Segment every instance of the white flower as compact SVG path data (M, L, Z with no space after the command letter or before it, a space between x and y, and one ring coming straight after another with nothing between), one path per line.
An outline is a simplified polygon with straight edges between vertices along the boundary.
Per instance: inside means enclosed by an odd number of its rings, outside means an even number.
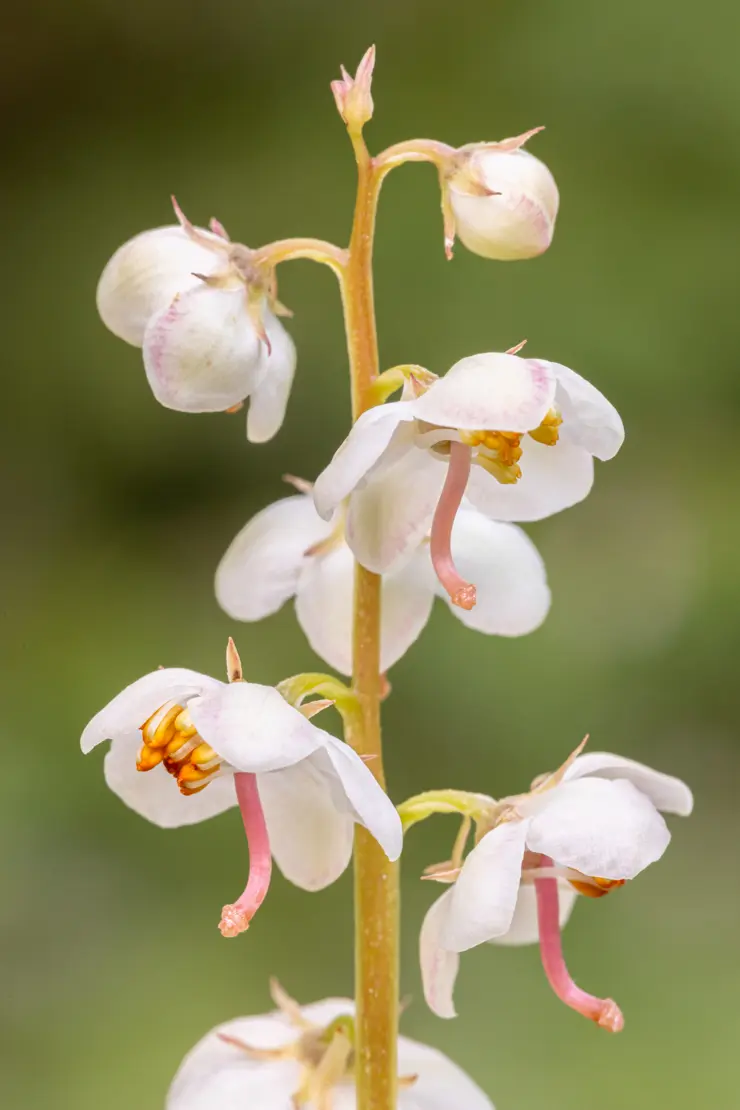
M289 598L294 597L297 618L313 649L334 669L345 674L352 673L352 615L354 558L344 536L344 514L341 508L328 524L318 516L309 492L279 500L252 518L232 542L216 573L216 593L220 605L233 619L257 621L278 610ZM478 583L478 603L472 611L449 606L466 625L487 634L514 636L526 634L542 624L551 600L542 559L527 535L514 525L494 523L472 508L462 507L456 516L451 545L457 564ZM428 622L435 594L449 600L433 573L428 542L423 541L409 557L383 577L381 619L381 669L385 671L404 655Z
M452 996L461 952L488 941L507 944L527 944L539 940L544 968L553 989L565 1003L613 1032L622 1028L622 1014L612 999L600 1000L575 987L562 958L560 930L570 915L577 893L599 897L630 880L663 855L671 836L659 811L687 816L694 805L690 790L682 781L616 755L596 752L573 757L558 771L538 782L530 793L506 799L494 805L492 825L465 860L452 887L430 907L422 927L420 947L425 996L431 1009L441 1017L455 1017Z
M104 323L116 335L143 350L145 370L154 395L166 407L185 412L214 412L232 409L251 397L247 430L249 440L260 443L272 437L281 426L294 373L296 357L293 343L270 307L268 290L250 267L250 251L239 244L231 244L222 227L214 222L212 232L192 226L175 206L180 223L143 232L121 246L106 265L97 288L97 306Z
M474 589L456 573L449 548L452 525L463 495L483 514L496 521L535 521L577 503L587 495L593 483L593 458L610 459L620 448L625 433L617 411L597 389L573 371L556 363L519 357L509 352L480 354L463 359L418 395L372 408L362 415L315 484L314 497L319 515L327 521L348 496L347 540L359 562L375 573L382 573L415 547L431 531L432 558L439 578L455 604L471 607L475 602Z
M221 926L225 936L244 930L266 893L270 872L270 852L287 879L307 890L318 890L333 882L346 868L351 857L354 823L365 825L391 859L397 859L403 843L397 811L361 759L350 747L314 725L273 688L237 680L228 684L190 670L168 668L150 673L126 688L89 722L80 741L84 753L108 738L112 743L105 757L104 772L108 786L133 810L164 829L196 823L239 805L249 843L251 872L245 892L234 905L225 906Z
M548 167L520 146L537 132L533 131L502 143L478 144L463 149L465 157L457 160L457 171L447 180L448 200L457 234L469 250L486 258L503 261L532 258L544 252L551 244L559 203L558 187Z
M354 1004L350 999L330 998L301 1008L273 983L273 996L280 1009L268 1014L231 1020L208 1033L186 1056L173 1081L166 1099L166 1110L286 1110L290 1107L303 1107L307 1110L355 1110L357 1103L353 1074ZM454 1063L437 1050L402 1036L398 1040L399 1088L397 1110L495 1110L484 1092Z

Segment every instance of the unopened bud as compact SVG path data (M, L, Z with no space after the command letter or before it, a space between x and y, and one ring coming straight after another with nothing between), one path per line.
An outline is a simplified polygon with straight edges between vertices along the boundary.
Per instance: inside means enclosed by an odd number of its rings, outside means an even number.
M558 188L548 166L520 147L532 133L499 143L472 145L458 152L454 170L447 177L448 202L458 237L469 250L486 258L504 261L536 257L548 248L552 240L559 203Z
M331 82L331 87L339 113L350 131L358 134L372 117L374 108L371 92L372 75L375 62L375 47L371 46L366 52L359 65L355 76L353 79L342 65L341 69L342 79Z

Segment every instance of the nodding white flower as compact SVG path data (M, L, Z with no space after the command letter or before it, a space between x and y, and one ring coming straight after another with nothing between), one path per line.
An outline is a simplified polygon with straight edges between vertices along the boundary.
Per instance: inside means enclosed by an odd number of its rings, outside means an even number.
M360 564L381 574L418 545L431 529L431 555L435 571L454 604L470 609L476 603L475 587L457 572L450 547L453 523L464 495L483 515L498 521L534 521L580 502L592 488L594 456L606 461L617 453L625 435L619 414L600 392L577 373L557 363L519 357L512 352L479 354L460 360L442 377L427 384L413 378L404 399L372 408L361 416L315 484L313 497L320 516L327 521L348 496L347 540Z
M330 998L300 1008L273 980L272 993L278 1009L265 1015L237 1018L213 1029L186 1056L169 1088L165 1110L284 1110L290 1107L318 1110L355 1110L357 1103L354 1078L355 1005L351 999ZM397 1108L405 1110L495 1110L484 1092L453 1062L437 1050L402 1036L398 1038L399 1086Z
M455 231L468 250L489 259L506 261L536 257L551 245L559 203L559 192L553 176L545 164L522 148L523 144L542 128L537 128L515 138L496 143L472 144L455 153L453 172L446 179L447 201L453 218L447 237L450 248Z
M355 560L344 536L344 511L340 508L329 523L318 517L308 484L300 483L305 492L274 503L251 519L232 542L216 572L216 593L220 606L234 619L254 622L272 614L293 596L297 618L313 649L339 673L352 674L352 609ZM449 606L466 625L481 632L506 636L524 635L539 627L549 610L550 598L543 561L529 538L517 526L493 522L471 507L462 507L456 516L451 545L458 565L478 583L478 603L472 612ZM402 657L427 624L436 594L450 601L433 573L429 545L424 539L409 558L383 576L381 618L381 669L385 671Z
M238 661L229 684L184 668L159 669L128 686L91 720L83 732L80 745L85 753L106 739L112 740L103 768L108 786L133 810L164 829L196 823L239 805L249 846L249 880L238 901L224 907L219 928L225 936L234 936L247 928L269 887L272 856L287 879L306 890L321 890L341 875L351 858L354 823L364 824L392 860L399 856L403 842L400 821L394 806L358 755L347 745L314 725L274 688L241 681Z
M145 231L122 245L109 260L98 283L97 304L101 319L114 334L143 350L144 366L154 396L166 407L185 412L212 412L232 410L251 397L247 423L248 439L260 443L272 437L282 424L295 369L296 357L294 344L274 313L282 310L274 298L273 275L261 273L251 262L251 252L244 245L231 243L222 225L212 220L210 231L191 225L174 202L179 224Z
M456 844L457 858L428 870L429 877L455 883L430 907L421 930L420 949L425 996L430 1008L441 1017L454 1017L453 994L460 953L485 942L520 945L539 941L544 970L552 988L564 1003L613 1033L623 1028L623 1015L614 1000L597 998L576 987L564 962L560 936L578 894L598 898L625 883L663 855L671 837L660 811L687 816L694 805L690 789L680 780L611 753L576 753L556 772L536 781L531 792L493 803L478 843L459 867L465 842Z

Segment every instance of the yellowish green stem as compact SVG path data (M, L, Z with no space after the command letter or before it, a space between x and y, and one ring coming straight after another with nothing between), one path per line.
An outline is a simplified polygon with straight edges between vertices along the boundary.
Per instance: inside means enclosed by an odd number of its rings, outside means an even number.
M392 864L367 830L358 827L355 844L356 1081L358 1110L395 1110L397 1093L397 1054L399 978L398 959L399 907L398 864ZM358 166L357 198L348 259L341 284L349 355L354 420L376 402L372 389L379 371L373 285L372 262L376 207L382 176L369 154L360 133L350 133ZM360 755L368 758L368 766L381 784L385 787L380 724L380 585L380 578L356 563L353 638L353 684L359 707L358 725L346 737Z

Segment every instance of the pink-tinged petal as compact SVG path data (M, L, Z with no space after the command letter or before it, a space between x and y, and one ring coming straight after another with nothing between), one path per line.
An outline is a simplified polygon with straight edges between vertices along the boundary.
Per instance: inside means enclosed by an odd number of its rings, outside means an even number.
M486 258L505 261L537 257L548 248L552 240L559 203L559 194L554 178L546 165L525 150L508 151L482 149L473 155L469 172L491 191L490 196L470 195L462 189L450 188L450 201L459 238L469 250Z
M327 769L323 752L318 752L294 766L259 776L259 788L270 836L273 855L280 870L288 880L304 890L315 891L323 889L335 881L346 869L351 859L354 833L354 820L350 813L337 808L332 775L324 773Z
M547 583L545 567L539 552L526 534L514 525L495 522L475 510L464 507L458 512L452 535L452 555L459 573L477 587L477 603L470 612L450 604L452 613L468 627L490 635L519 636L532 632L542 624L550 608L551 595ZM438 594L447 600L446 592L438 586Z
M262 903L269 889L272 867L272 858L268 833L261 801L257 778L254 774L237 773L234 777L234 784L248 845L249 859L248 881L244 890L235 903L223 906L219 928L224 937L232 938L245 931Z
M262 773L293 765L306 757L323 745L325 734L285 701L275 688L246 682L236 682L213 693L192 700L189 704L190 716L200 735L236 771Z
M375 573L384 573L399 563L413 551L428 534L447 473L447 466L428 452L414 447L392 464L373 474L366 485L352 493L347 522L347 541L359 563Z
M566 439L587 450L597 458L606 461L614 457L622 446L625 436L624 425L617 410L596 387L568 367L555 363L549 363L557 379L555 403L563 419L561 433Z
M275 612L295 593L302 571L316 561L305 553L332 534L332 524L322 521L316 512L311 495L296 495L275 502L252 518L231 543L216 572L216 596L221 607L233 618L245 621L259 620Z
M155 711L167 701L172 700L184 705L188 699L209 690L219 690L224 684L206 675L183 668L162 668L144 676L128 686L92 718L84 730L80 742L83 753L87 753L104 740L112 740L136 734L141 744L140 728Z
M513 485L503 485L480 466L473 465L467 491L467 499L482 513L494 520L503 521L536 521L557 513L582 501L592 489L594 474L593 458L589 452L563 439L553 446L546 446L526 437L522 441L522 456L519 462L523 476Z
M509 929L506 933L491 940L491 944L506 946L521 946L538 943L539 939L538 910L534 884L530 882L523 882L520 887L515 912ZM558 883L559 903L559 922L561 930L567 924L578 896L573 887L567 883Z
M530 850L550 856L560 865L573 868L587 875L615 879L631 879L664 854L670 840L670 834L664 820L648 797L626 780L609 781L603 778L584 778L562 783L517 805L518 811L531 818L526 844Z
M156 399L166 407L185 412L211 412L224 411L246 398L258 382L261 368L261 344L247 309L245 290L210 287L201 283L198 287L175 297L168 307L154 316L147 326L143 344L144 364L149 382Z
M563 781L570 781L590 776L611 780L627 780L651 800L654 806L661 811L688 817L693 809L693 796L691 790L682 780L655 770L636 761L610 753L600 752L587 752L576 759L566 771Z
M348 436L335 454L332 460L316 480L313 491L316 508L322 518L328 520L340 504L363 480L376 464L389 446L399 425L414 418L408 402L398 401L375 407L367 411L357 420ZM405 446L409 450L413 442L409 439Z
M589 994L578 987L570 976L563 957L561 932L559 922L559 892L557 880L553 878L535 880L538 909L538 917L541 955L543 966L549 982L558 997L567 1005L611 1032L619 1032L623 1028L624 1020L621 1011L612 999L601 999ZM547 866L552 864L552 860L545 858L542 863Z
M448 916L441 938L444 947L454 951L462 952L504 934L509 930L515 911L521 878L521 871L529 823L525 820L506 823L498 826L484 836L466 859L453 889Z
M192 241L180 227L173 225L146 231L129 240L118 249L106 265L97 288L97 307L104 324L117 336L135 346L142 346L146 327L151 317L167 308L176 294L198 287L201 283L194 273L210 274L224 264L225 255L216 248L211 250ZM201 234L209 236L207 231L198 229Z
M450 1019L457 1016L454 1006L453 995L460 962L459 954L444 947L441 942L441 938L447 927L451 901L454 890L449 889L433 903L425 916L420 935L420 960L424 997L430 1009L440 1018Z
M130 809L161 828L174 828L197 823L217 815L237 804L233 776L226 774L212 779L205 788L198 792L187 796L181 793L175 779L161 765L145 772L138 771L136 765L141 742L141 733L132 731L127 735L119 735L113 741L104 759L104 774L107 785Z
M446 428L477 430L482 429L515 432L527 432L538 427L553 403L555 394L555 376L547 363L504 353L482 353L462 359L420 397L410 404L416 417L420 420Z
M264 325L271 349L262 344L260 376L251 394L247 419L247 439L253 443L263 443L271 439L282 426L296 368L296 350L292 339L278 319L266 310Z

